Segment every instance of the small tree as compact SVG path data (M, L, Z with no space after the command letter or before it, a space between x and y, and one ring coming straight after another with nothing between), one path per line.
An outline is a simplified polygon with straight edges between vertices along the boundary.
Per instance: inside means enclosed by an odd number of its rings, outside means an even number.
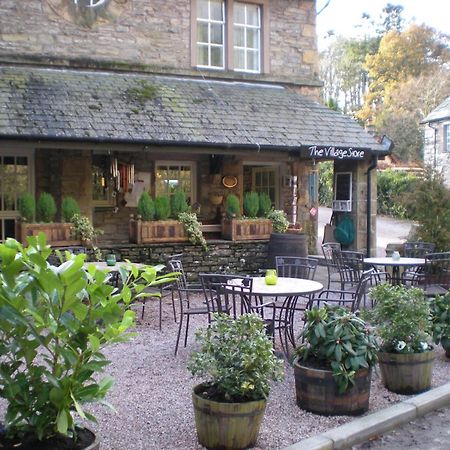
M66 222L70 222L75 214L80 214L80 210L79 206L77 202L73 197L67 196L68 197L64 197L61 206L63 220Z
M230 218L239 217L240 215L240 203L238 197L234 194L229 194L226 199L225 203L225 207L226 215Z
M138 202L137 211L144 221L151 221L155 219L155 207L154 203L152 199L147 192L143 192L140 196Z
M35 214L36 209L36 205L35 201L34 196L27 192L21 195L18 200L18 207L21 217L25 219L28 222L33 222Z
M259 193L259 208L258 215L261 217L267 217L268 214L272 208L272 202L270 197L267 193L263 192Z
M40 222L48 223L53 221L56 215L57 209L54 198L51 194L46 192L42 192L37 202L36 209L37 216L37 220Z
M184 191L180 190L177 190L171 198L171 208L172 216L176 219L178 219L178 217L181 213L185 213L189 210L189 206L186 199L186 195Z
M155 216L156 220L166 220L171 216L170 202L169 198L166 196L159 196L155 198Z
M244 214L249 217L253 218L257 216L258 215L259 207L259 196L257 192L247 192L244 196L243 209L244 207Z

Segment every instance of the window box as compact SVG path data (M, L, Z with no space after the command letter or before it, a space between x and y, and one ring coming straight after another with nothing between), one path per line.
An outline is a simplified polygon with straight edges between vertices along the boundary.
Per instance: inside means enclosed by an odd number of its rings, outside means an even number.
M137 218L131 215L129 223L129 236L130 242L138 244L160 243L175 242L184 242L188 241L188 237L184 229L184 225L180 222L176 220L150 221L143 221L138 215Z
M268 219L259 218L255 219L222 219L222 238L233 241L248 240L254 240L269 239L272 232L272 221Z
M47 244L54 246L76 246L81 245L81 240L75 238L74 224L70 223L32 223L18 222L18 234L20 242L24 245L27 245L27 236L36 236L42 231L46 236Z

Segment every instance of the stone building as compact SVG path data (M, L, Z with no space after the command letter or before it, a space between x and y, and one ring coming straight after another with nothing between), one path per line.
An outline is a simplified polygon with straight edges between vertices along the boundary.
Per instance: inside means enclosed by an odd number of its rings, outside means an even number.
M241 200L246 191L268 192L275 208L285 209L291 222L298 224L314 238L317 233L317 201L318 163L334 159L337 176L336 217L350 215L357 231L351 247L370 250L375 247L376 181L371 175L378 158L389 152L352 120L319 104L321 83L318 77L318 58L315 27L316 13L314 0L176 0L29 0L25 2L2 0L0 7L0 75L1 237L14 236L18 197L23 191L52 193L58 202L69 194L77 199L84 214L105 231L103 242L122 244L128 242L128 216L136 211L138 195L145 189L154 196L174 193L174 189L183 189L192 204L201 204L199 216L204 223L217 224L224 207L216 203L233 191Z
M450 188L450 95L421 122L425 125L424 130L425 141L424 148L424 163L441 172L444 177L445 184Z

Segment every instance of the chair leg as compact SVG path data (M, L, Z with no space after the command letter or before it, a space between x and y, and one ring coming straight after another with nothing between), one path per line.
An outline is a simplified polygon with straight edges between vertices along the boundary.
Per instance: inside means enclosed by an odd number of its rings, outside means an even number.
M183 314L181 314L180 317L179 326L177 336L175 351L175 356L177 356L178 346L179 348L179 342L181 334L183 319Z
M190 317L188 314L186 320L185 336L184 343L184 347L188 346L187 345L188 331L189 327Z
M145 305L146 301L145 296L142 301L142 307L141 316L141 320L143 320L144 316L145 309Z
M177 323L177 319L176 312L175 302L174 289L171 289L171 293L172 305L174 319L175 323Z
M162 328L162 297L163 296L159 297L159 329L161 332Z

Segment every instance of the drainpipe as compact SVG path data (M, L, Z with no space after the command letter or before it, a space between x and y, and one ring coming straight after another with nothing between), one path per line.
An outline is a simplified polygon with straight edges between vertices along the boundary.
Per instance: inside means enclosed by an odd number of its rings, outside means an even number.
M372 177L371 176L372 171L377 167L378 159L378 155L372 155L371 162L366 173L367 175L367 216L366 220L367 224L366 243L366 247L367 257L370 257L371 249L371 214L372 210L371 205L371 195L372 197L371 181Z

